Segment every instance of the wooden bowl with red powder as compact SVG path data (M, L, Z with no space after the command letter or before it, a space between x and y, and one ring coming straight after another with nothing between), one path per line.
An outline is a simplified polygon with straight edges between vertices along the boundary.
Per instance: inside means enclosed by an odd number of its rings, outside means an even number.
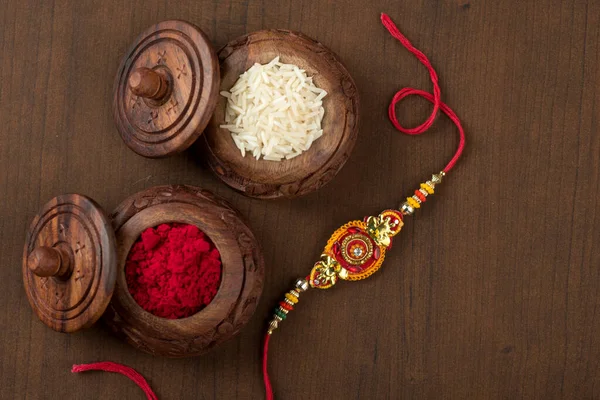
M187 186L161 186L148 189L131 196L120 204L111 216L116 235L119 269L113 298L105 315L105 319L114 331L136 347L149 353L177 357L202 354L218 344L234 336L248 321L254 312L262 290L264 271L264 261L258 244L252 233L236 211L225 201L206 191ZM219 252L222 264L221 279L217 293L210 303L199 312L186 318L172 319L159 317L143 309L132 296L128 288L125 267L130 251L142 233L148 228L175 222L196 226L209 238Z
M65 195L54 198L45 205L31 224L24 253L23 274L27 296L38 317L49 326L60 332L74 332L91 326L102 316L113 332L140 350L151 354L172 357L196 356L235 336L253 315L263 287L264 261L260 248L253 234L237 212L227 202L200 188L189 186L157 186L137 193L123 201L110 216L106 216L98 204L82 195Z

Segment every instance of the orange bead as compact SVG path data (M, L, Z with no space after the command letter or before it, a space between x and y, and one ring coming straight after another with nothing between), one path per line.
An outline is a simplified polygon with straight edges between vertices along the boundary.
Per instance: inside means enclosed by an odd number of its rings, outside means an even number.
M418 190L417 191L416 189L415 194L421 201L421 202L425 202L426 201L426 197Z

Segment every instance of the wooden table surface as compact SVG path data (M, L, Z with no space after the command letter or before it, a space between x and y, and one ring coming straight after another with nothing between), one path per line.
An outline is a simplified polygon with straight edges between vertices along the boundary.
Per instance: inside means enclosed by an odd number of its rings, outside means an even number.
M424 208L408 221L381 271L369 280L310 294L271 342L271 371L277 399L600 399L600 163L600 2L589 0L529 0L493 1L461 0L362 1L350 0L208 1L75 1L7 0L0 3L0 247L0 399L143 399L142 391L124 377L106 373L70 374L71 364L108 360L128 364L144 374L161 399L260 399L263 395L259 346L271 308L295 278L308 272L331 232L345 222L398 205L404 195L443 166L454 150L458 139L453 124L441 116L428 134L417 138L399 134L387 119L387 106L395 91L406 85L431 90L427 72L379 23L379 13L385 10L411 40L430 57L440 77L443 99L462 117L469 143L463 159ZM112 120L112 84L120 59L135 36L153 22L179 17L201 26L217 48L246 32L275 27L298 30L322 42L339 55L356 81L361 97L360 133L354 153L331 184L301 199L274 201L248 200L219 182L190 152L163 160L148 160L133 153L122 143ZM42 204L55 195L72 191L89 195L110 211L129 194L150 186L174 183L200 185L229 200L246 216L264 249L267 269L264 292L255 316L238 337L201 358L176 360L147 356L115 338L101 325L74 335L55 333L40 322L30 309L22 284L21 259L26 227ZM400 119L407 125L421 123L431 108L424 100L411 99L398 107Z

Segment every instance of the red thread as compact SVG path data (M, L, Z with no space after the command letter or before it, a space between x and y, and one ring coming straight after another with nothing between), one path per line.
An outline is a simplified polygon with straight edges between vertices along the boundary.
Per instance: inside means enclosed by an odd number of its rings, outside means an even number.
M421 90L408 87L402 89L396 93L391 102L388 109L388 115L392 123L400 132L411 135L418 135L427 131L432 125L439 109L446 114L458 128L460 138L458 147L453 157L442 171L447 173L453 168L460 157L463 151L465 144L465 137L463 128L458 117L451 108L441 101L441 92L438 83L438 78L437 74L426 55L412 45L410 41L401 33L387 14L381 13L381 21L392 36L402 43L403 46L409 51L428 69L433 87L433 95L427 92ZM404 128L398 121L395 110L396 104L406 97L412 95L418 95L430 101L433 105L432 112L425 122L418 126L413 128Z
M273 392L268 373L268 367L267 369L268 361L268 348L269 342L271 335L267 333L264 339L263 354L263 364L262 368L263 372L263 378L265 387L266 395L266 400L273 400L274 398Z
M155 228L149 228L143 231L138 240L133 246L126 261L126 278L129 292L138 304L147 311L157 316L170 319L184 318L195 314L211 302L218 290L221 278L221 262L219 252L207 236L196 226L186 224L174 223L160 225Z
M102 371L119 373L127 377L138 385L143 391L145 393L148 400L158 400L158 398L142 375L140 374L132 368L124 365L112 362L100 362L96 363L73 365L71 372L76 373L88 371Z

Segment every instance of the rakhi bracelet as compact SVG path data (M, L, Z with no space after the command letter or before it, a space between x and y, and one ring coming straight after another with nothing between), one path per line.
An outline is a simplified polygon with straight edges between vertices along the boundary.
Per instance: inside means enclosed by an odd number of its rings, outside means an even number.
M365 279L377 271L382 265L387 250L391 249L392 238L402 230L404 216L411 215L425 202L428 195L433 194L436 184L441 183L446 173L442 171L438 174L433 174L431 179L421 184L413 196L407 198L402 204L399 211L390 209L382 212L377 216L366 217L361 221L355 220L344 225L334 232L328 241L319 261L315 264L311 272L307 277L296 280L294 288L285 294L284 298L274 310L273 318L269 324L267 334L271 335L299 301L301 294L311 288L328 289L334 286L339 279L350 281L355 281Z
M399 206L398 210L392 209L385 210L378 215L366 217L362 220L351 221L336 230L328 241L319 260L314 265L309 275L296 280L293 288L286 293L275 309L264 340L263 357L263 375L267 400L273 400L273 392L268 373L268 348L271 335L276 331L298 303L302 294L311 288L328 289L334 286L339 280L352 281L362 280L370 276L380 268L385 258L386 252L391 249L393 237L400 232L404 224L404 217L412 215L435 191L446 175L454 166L462 154L465 143L464 131L457 115L442 100L436 72L427 57L410 43L386 14L381 14L381 21L391 35L402 43L404 47L417 57L422 64L428 69L433 86L433 94L413 88L404 88L395 94L388 109L389 118L397 129L406 134L417 135L425 132L432 126L439 109L448 116L457 127L460 139L456 152L444 169L424 182ZM425 122L414 128L403 128L396 118L395 107L398 102L409 95L418 95L433 103L433 111Z

